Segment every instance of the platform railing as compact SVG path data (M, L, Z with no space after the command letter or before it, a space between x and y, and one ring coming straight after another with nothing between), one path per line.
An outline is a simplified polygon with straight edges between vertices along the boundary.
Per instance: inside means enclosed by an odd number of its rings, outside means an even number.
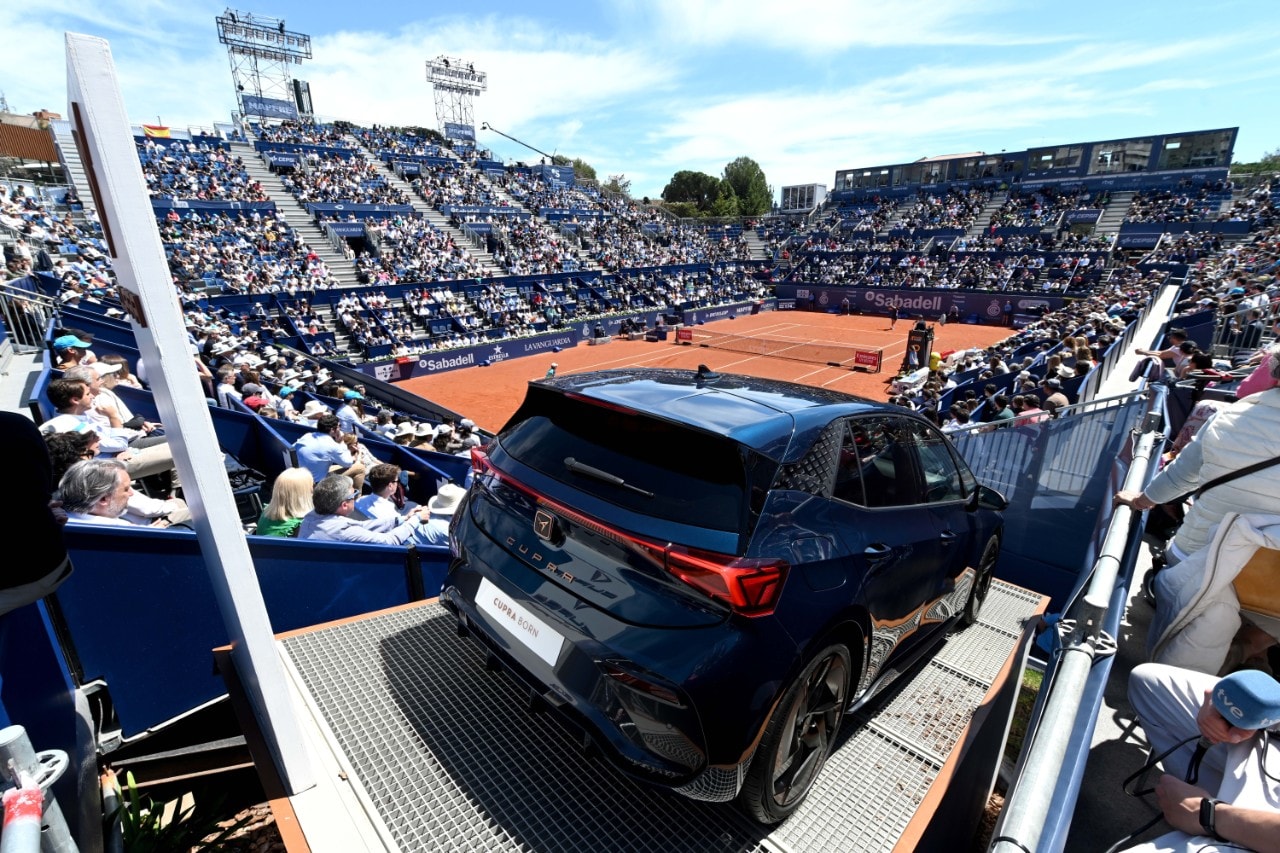
M1139 332L1146 327L1146 321L1154 304L1159 301L1158 295L1151 303L1143 308L1134 322L1130 323L1124 332L1111 348L1116 358L1104 358L1086 379L1080 390L1079 399L1088 400L1096 396L1107 380L1123 361L1119 356L1132 347ZM1182 281L1168 283L1164 286L1181 288ZM1164 293L1163 287L1158 293Z
M56 310L55 300L33 289L29 290L16 285L14 281L31 281L27 279L18 279L13 281L0 283L0 317L8 331L15 353L39 352L43 347L42 336Z
M1034 718L990 848L995 853L1019 853L1061 850L1078 793L1091 733L1115 647L1115 640L1127 597L1128 583L1138 548L1140 514L1125 505L1112 509L1103 543L1059 623L1054 655L1045 675L1048 693ZM1141 491L1154 475L1165 432L1163 415L1166 389L1156 384L1149 389L1149 405L1142 423L1133 433L1130 460L1119 488Z

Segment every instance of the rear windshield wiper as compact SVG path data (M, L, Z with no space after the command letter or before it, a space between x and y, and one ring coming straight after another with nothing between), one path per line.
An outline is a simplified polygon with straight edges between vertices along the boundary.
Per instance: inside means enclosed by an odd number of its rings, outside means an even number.
M630 484L622 478L608 472L580 462L572 457L564 458L564 466L571 472L596 479L601 481L633 492L648 498L654 498L654 493Z

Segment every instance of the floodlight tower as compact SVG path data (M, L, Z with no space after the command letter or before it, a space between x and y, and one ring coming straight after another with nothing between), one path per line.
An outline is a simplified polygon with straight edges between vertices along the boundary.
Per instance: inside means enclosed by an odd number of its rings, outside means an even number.
M228 9L216 19L220 42L226 45L241 116L256 115L267 118L294 119L299 117L290 67L312 57L310 36L286 29L284 20Z
M434 90L436 115L445 137L475 142L473 98L487 89L487 73L476 71L474 64L458 58L442 56L426 61L426 75Z

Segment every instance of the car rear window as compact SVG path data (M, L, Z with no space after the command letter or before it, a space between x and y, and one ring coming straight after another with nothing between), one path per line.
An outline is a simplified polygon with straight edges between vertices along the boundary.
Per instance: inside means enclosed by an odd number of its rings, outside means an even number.
M503 450L522 463L573 488L632 511L675 522L740 533L747 521L747 466L765 462L733 441L684 425L579 399L533 389L512 425L498 439ZM567 457L622 479L626 484L653 496L568 470Z

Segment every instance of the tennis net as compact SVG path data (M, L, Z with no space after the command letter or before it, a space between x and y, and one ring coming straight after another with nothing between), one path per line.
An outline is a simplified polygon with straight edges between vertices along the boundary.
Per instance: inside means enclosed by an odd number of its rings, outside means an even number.
M746 336L706 331L702 329L691 329L689 337L677 339L683 342L704 347L851 369L860 369L875 373L880 371L883 353L879 347L859 347L827 342L809 342Z

